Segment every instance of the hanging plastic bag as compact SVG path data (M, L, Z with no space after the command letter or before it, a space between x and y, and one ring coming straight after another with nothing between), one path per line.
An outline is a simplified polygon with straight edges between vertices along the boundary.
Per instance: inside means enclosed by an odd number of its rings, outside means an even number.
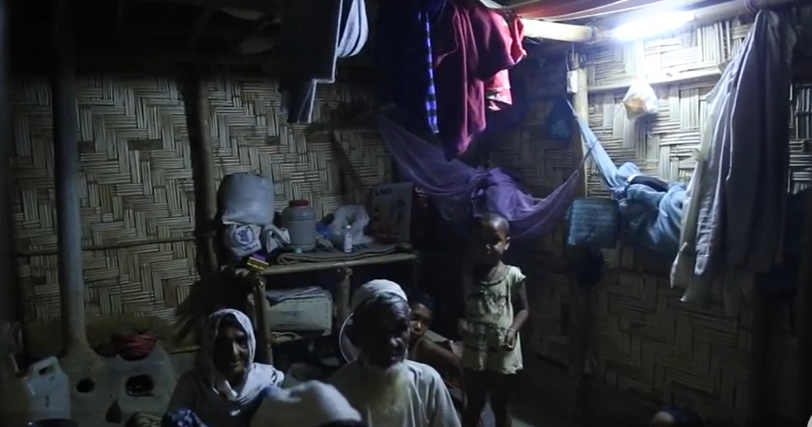
M626 111L627 117L631 120L649 115L653 115L658 113L659 108L657 96L653 88L643 79L637 79L631 86L624 97L622 101Z
M236 223L257 225L262 226L273 222L274 212L274 185L271 178L252 173L234 173L224 177L218 189L218 202L223 224Z
M353 243L354 245L371 243L372 239L368 236L364 235L364 230L371 220L363 206L357 205L345 205L338 208L334 215L334 219L330 225L330 228L333 234L332 239L338 239L332 243L340 246L343 241L344 231L349 224Z
M573 135L573 117L572 110L569 105L567 100L563 98L559 98L555 102L547 116L544 123L547 135L552 140L557 141L563 144L568 144L572 141Z

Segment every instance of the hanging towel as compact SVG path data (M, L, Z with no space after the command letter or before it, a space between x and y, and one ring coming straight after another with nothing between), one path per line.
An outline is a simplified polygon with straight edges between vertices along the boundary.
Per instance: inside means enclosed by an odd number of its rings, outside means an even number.
M289 123L300 123L305 124L311 122L317 84L335 82L336 60L357 55L365 44L368 36L368 24L364 0L327 0L318 7L307 1L289 1L286 5L282 22L280 50L281 72L279 91L283 94L283 105L287 111Z

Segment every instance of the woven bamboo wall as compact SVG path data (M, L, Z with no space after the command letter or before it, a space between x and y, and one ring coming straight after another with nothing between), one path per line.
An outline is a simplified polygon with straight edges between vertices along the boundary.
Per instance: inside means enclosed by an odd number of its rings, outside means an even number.
M670 290L666 264L626 248L606 252L611 268L598 288L595 335L592 339L596 380L652 403L680 403L690 405L707 417L743 423L747 413L752 321L748 312L737 318L726 318L719 303L704 310L679 303L680 293ZM672 180L687 180L694 166L690 151L699 145L699 134L707 114L704 98L718 79L714 75L741 45L750 25L734 22L723 22L656 40L620 45L602 45L588 52L590 125L617 164L628 161L638 164L645 172ZM520 170L533 188L546 190L560 184L572 168L569 150L545 139L542 125L552 103L539 101L524 127L503 143L497 162ZM533 308L531 342L536 353L566 365L569 321L568 278L557 271L554 260L535 272L537 285L530 289ZM686 83L663 84L654 86L660 100L660 113L647 127L629 124L620 101L631 83L640 73L655 81L676 76L706 76ZM793 106L799 112L793 122L791 167L792 185L796 191L810 185L812 158L809 147L812 116L802 112L810 109L810 88L797 88ZM542 244L540 258L560 259L564 232L549 234ZM533 77L548 88L564 85L562 64L546 64L547 73ZM591 167L588 191L591 196L605 195Z
M191 238L194 214L192 179L183 101L176 81L172 79L103 76L80 79L77 87L81 173L78 181L81 197L83 245L103 248L84 252L87 317L146 316L172 320L176 305L185 299L195 279L194 248ZM280 107L280 97L274 82L221 79L210 82L211 134L215 148L216 178L232 172L256 171L275 179L277 209L283 209L289 199L308 199L322 215L338 207L356 177L364 187L389 179L390 161L374 128L343 127L336 132L338 144L331 142L330 114L341 104L362 102L363 93L343 85L320 85L314 124L308 127L288 125ZM49 84L38 80L15 80L11 93L14 120L15 152L13 157L15 240L16 251L26 255L17 258L26 321L54 319L59 315L53 176L54 172ZM124 249L104 250L105 245L125 243L138 244ZM155 239L176 240L170 243L153 243ZM342 176L351 170L355 177Z

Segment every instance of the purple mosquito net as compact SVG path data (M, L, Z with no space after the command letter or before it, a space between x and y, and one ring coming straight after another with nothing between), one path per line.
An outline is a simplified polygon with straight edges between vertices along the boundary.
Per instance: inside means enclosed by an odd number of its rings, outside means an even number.
M457 159L447 162L441 148L411 133L384 116L378 115L375 120L378 129L401 173L430 196L445 220L456 224L468 220L471 216L488 212L496 212L504 216L510 223L513 239L536 238L552 230L567 211L579 174L580 167L561 185L545 198L539 199L521 191L513 177L501 168L484 169L471 167Z

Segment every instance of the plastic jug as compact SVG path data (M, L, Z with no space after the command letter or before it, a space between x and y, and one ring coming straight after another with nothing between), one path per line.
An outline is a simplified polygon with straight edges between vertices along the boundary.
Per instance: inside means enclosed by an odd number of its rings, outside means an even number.
M289 206L282 211L282 221L283 227L287 228L290 236L290 243L288 249L298 252L303 252L312 251L316 246L316 230L317 224L315 211L306 200L295 200L289 202Z
M10 399L3 403L3 411L14 419L23 419L27 422L31 422L71 418L70 403L70 389L68 376L62 371L58 361L55 357L50 357L32 364L28 369L24 377L12 379L3 386L3 394L14 393L9 395Z

